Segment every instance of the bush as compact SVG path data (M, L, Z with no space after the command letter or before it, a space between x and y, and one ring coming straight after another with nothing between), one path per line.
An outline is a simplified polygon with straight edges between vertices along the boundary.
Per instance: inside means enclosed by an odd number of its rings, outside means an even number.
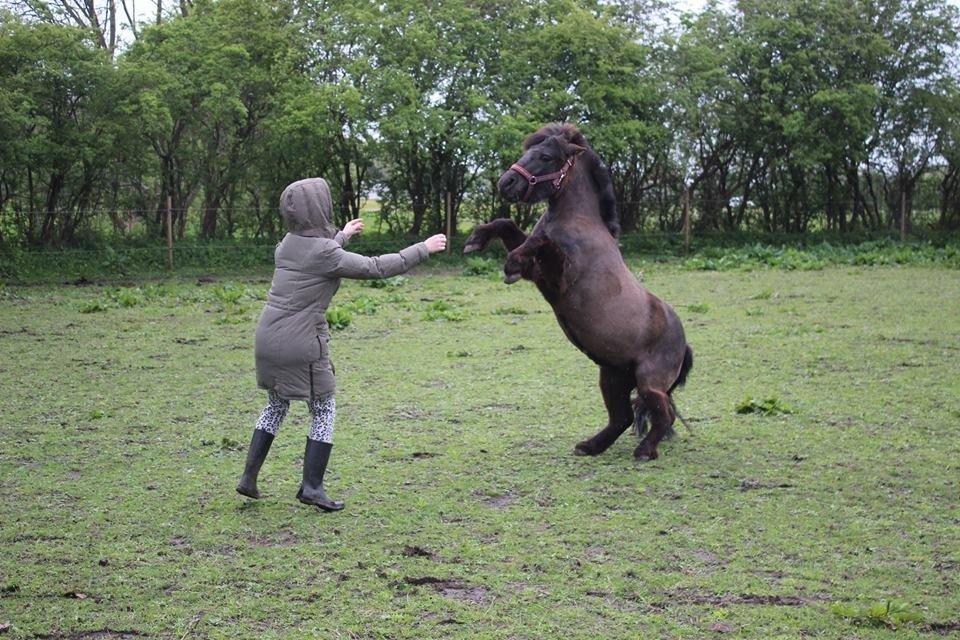
M101 299L84 302L79 308L79 312L84 314L93 313L104 312L109 309L109 305Z
M490 258L473 256L466 259L466 263L463 269L463 274L470 276L485 276L499 272L500 268L500 264L496 261Z
M499 307L491 312L494 315L525 315L529 313L526 309L516 306L511 306L507 307Z
M379 306L378 301L367 296L361 296L342 305L342 308L350 312L365 315L370 315L375 314Z
M458 322L464 320L464 312L445 300L437 300L430 303L427 307L424 314L424 319L432 321L443 321Z
M788 270L818 270L833 265L868 266L897 265L935 265L960 269L960 246L949 244L939 247L929 241L902 243L885 239L861 242L857 244L839 245L823 242L806 246L800 241L795 245L785 245L777 246L758 243L738 247L708 246L699 250L697 254L682 261L682 267L693 270L747 270L767 267Z
M140 304L145 300L140 288L130 287L118 289L111 293L111 297L120 307L131 308Z
M839 603L832 604L830 608L833 613L838 616L866 626L883 627L894 629L906 623L918 623L923 621L923 617L920 612L906 603L888 601L865 607L861 607Z
M329 327L334 330L341 330L346 328L352 323L352 314L346 309L339 306L332 306L327 309L326 314L326 319Z
M891 238L867 239L863 236L841 236L809 233L801 235L749 234L729 234L694 238L694 253L686 255L680 234L647 234L633 233L620 238L625 255L651 257L657 261L678 261L683 268L694 270L748 270L762 268L775 268L787 270L812 270L834 265L865 266L896 265L929 265L960 269L960 244L954 235L933 235L903 243ZM0 279L11 281L85 281L122 277L168 274L166 247L160 242L139 240L106 247L100 246L83 249L27 249L17 246L0 247ZM184 239L174 246L174 266L178 273L236 273L272 267L275 243L234 241L204 242ZM500 271L500 261L492 257L444 255L442 264L458 264L466 276L492 276ZM355 250L364 253L381 253L405 246L407 237L373 236L359 243ZM364 287L394 289L403 286L408 280L402 276L365 282Z
M393 289L401 287L408 281L404 276L395 276L390 278L365 280L364 285L371 288L384 289Z
M237 305L247 294L247 289L243 286L232 283L229 283L212 288L212 293L215 298L226 306L230 306Z
M795 412L793 407L776 397L769 397L762 400L757 400L748 397L736 406L736 414L743 414L758 413L765 416L769 416L781 414L790 414Z

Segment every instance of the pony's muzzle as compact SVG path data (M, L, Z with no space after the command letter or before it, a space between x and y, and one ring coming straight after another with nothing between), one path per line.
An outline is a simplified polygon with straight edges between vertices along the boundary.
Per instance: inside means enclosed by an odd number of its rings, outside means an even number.
M505 200L512 202L516 202L520 200L524 192L527 188L527 182L515 171L511 169L503 173L498 182L498 190Z

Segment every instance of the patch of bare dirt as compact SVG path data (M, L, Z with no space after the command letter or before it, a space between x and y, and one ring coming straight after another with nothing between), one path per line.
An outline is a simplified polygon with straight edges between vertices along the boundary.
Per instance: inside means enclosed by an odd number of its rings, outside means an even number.
M411 405L407 405L405 406L397 406L388 416L388 420L418 420L424 418L427 414L417 406Z
M930 633L934 633L945 636L951 635L956 632L960 632L960 621L952 621L948 622L936 622L923 625L919 630Z
M187 538L182 536L176 536L170 540L169 544L176 548L185 549L189 549L191 546Z
M58 541L67 539L64 536L46 535L19 534L12 539L12 542L37 542Z
M512 492L509 491L499 495L485 497L480 501L487 506L497 509L501 509L506 508L514 504L518 497Z
M300 542L295 533L287 529L283 529L275 533L264 535L259 534L251 536L248 540L252 545L262 547L287 547L294 546Z
M403 550L403 555L407 557L424 557L435 561L438 560L437 554L425 548L415 545L406 545Z
M115 630L106 628L98 630L82 632L60 632L49 634L39 634L34 637L39 638L53 640L78 640L101 639L121 639L138 638L142 637L141 632L134 630Z
M669 593L669 602L663 604L706 604L714 606L745 605L780 606L802 606L831 600L830 596L826 594L798 595L748 594L718 594L689 590L678 590Z
M772 489L787 489L796 487L792 484L783 482L781 483L767 483L752 479L743 479L740 484L740 491L744 492L753 490Z
M408 576L403 579L406 584L417 586L426 586L433 589L446 598L474 604L487 604L492 597L487 587L470 585L456 578L444 579L431 576L413 577Z
M714 554L708 551L701 549L696 549L691 554L694 558L703 563L713 565L721 563L721 560Z
M600 545L586 547L584 554L585 558L591 562L600 563L604 562L608 557L606 549Z
M487 404L480 407L481 410L492 412L502 412L515 411L519 408L516 404L502 403L495 403L491 404Z
M960 562L947 560L948 561L944 561L936 563L933 568L939 572L957 572L960 568Z
M0 329L0 335L7 335L24 334L30 336L35 336L39 335L28 327L22 327L18 330L14 330Z

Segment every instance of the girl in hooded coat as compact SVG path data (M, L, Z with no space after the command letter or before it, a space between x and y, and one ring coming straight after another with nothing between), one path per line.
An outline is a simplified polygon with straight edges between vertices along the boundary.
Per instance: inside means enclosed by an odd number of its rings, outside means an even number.
M343 278L370 279L391 277L405 272L435 252L445 249L446 236L436 235L396 253L370 258L343 250L349 239L363 230L363 223L358 219L350 222L339 232L330 224L332 203L328 185L322 178L309 178L286 186L280 198L280 212L289 230L275 251L275 270L270 291L255 334L255 357L258 386L268 391L268 403L257 420L243 473L236 490L243 495L258 499L257 475L293 399L307 401L312 417L312 426L306 442L302 482L297 499L330 512L341 509L344 503L331 500L325 493L323 480L332 445L335 411L335 371L330 359L329 334L325 313Z

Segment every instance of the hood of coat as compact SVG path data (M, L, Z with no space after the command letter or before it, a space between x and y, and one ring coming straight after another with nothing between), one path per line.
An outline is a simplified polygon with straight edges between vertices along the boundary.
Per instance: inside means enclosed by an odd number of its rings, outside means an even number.
M329 187L323 178L309 178L292 183L285 188L280 197L280 213L290 233L300 236L334 238L336 231L331 222L332 202Z

